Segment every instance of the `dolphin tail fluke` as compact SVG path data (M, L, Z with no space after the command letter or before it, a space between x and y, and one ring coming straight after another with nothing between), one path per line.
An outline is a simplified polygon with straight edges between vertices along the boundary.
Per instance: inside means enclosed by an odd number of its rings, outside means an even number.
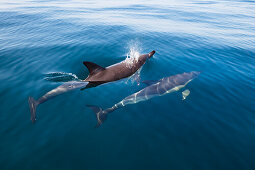
M107 113L104 113L102 109L103 108L97 107L99 106L89 105L85 105L88 107L94 112L97 118L97 125L95 127L97 128L105 121L107 117Z
M35 123L36 117L36 109L38 105L38 103L33 97L29 97L28 100L29 105L31 114L31 119L32 123Z

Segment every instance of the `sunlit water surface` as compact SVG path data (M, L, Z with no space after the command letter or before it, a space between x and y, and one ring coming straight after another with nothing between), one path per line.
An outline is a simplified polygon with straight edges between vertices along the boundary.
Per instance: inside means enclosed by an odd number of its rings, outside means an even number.
M0 6L0 169L140 169L255 169L255 8L255 1L189 1L182 0L118 1L46 1L17 1L1 0ZM156 54L143 67L139 74L127 79L102 85L91 89L74 91L55 98L39 106L37 123L31 124L28 103L28 96L37 98L66 81L86 78L89 72L81 62L91 61L105 67L123 60L131 61L139 54L146 53L156 49ZM107 109L127 96L145 87L142 83L138 86L137 75L143 80L154 80L188 71L202 71L201 75L187 86L191 93L184 101L180 91L133 105L129 105L112 113L100 128L95 129L96 119L93 113L85 104L93 104Z

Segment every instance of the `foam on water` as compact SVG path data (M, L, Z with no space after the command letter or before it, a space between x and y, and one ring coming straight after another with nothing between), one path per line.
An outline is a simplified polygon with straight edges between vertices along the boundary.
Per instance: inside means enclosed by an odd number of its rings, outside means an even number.
M59 82L66 82L74 80L80 80L76 75L72 73L58 72L52 72L45 74L45 78L44 79L48 81Z

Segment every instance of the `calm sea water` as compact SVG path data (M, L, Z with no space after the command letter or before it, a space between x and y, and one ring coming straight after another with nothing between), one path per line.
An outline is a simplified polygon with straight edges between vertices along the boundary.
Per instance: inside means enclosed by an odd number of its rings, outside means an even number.
M0 5L0 169L168 169L255 169L255 11L255 1L232 0L222 1L154 0L125 2L95 0L79 1L56 1L1 0ZM127 79L103 85L82 91L77 90L57 97L43 104L38 107L38 118L36 124L31 124L28 103L28 96L38 97L73 77L69 75L63 79L55 77L47 79L47 73L71 73L81 79L87 78L88 70L83 66L82 61L92 61L102 66L107 66L123 60L132 49L144 54L156 49L156 54L144 66L140 74L142 80L151 80L190 71L202 71L201 75L187 86L191 92L187 99L182 101L181 91L170 94L116 110L100 128L95 129L96 119L91 110L84 105L89 104L98 105L104 108L110 107L127 96L145 87Z

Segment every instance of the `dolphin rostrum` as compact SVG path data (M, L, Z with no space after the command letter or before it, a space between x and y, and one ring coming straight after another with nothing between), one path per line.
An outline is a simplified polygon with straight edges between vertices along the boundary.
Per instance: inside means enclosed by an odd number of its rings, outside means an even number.
M106 119L108 114L119 108L123 107L129 104L135 104L139 102L144 101L157 96L161 96L172 92L177 91L184 87L192 80L197 77L200 73L200 72L195 71L187 73L179 74L161 79L157 81L151 81L153 80L148 81L144 81L145 84L149 85L141 90L129 96L128 96L116 104L111 107L104 110L101 108L97 106L91 105L86 105L94 111L97 118L97 123L96 127L99 127Z
M36 109L38 105L43 103L52 98L72 90L88 88L97 86L101 84L118 80L128 77L134 74L138 69L142 67L146 60L154 55L155 51L151 51L150 53L141 55L137 58L135 59L131 62L127 62L127 60L115 64L105 68L98 65L94 63L85 61L82 63L88 68L89 72L89 73L88 77L84 80L80 81L73 81L67 82L50 91L41 97L37 100L36 101L33 97L29 97L28 100L29 105L31 114L31 121L34 123L36 119Z

